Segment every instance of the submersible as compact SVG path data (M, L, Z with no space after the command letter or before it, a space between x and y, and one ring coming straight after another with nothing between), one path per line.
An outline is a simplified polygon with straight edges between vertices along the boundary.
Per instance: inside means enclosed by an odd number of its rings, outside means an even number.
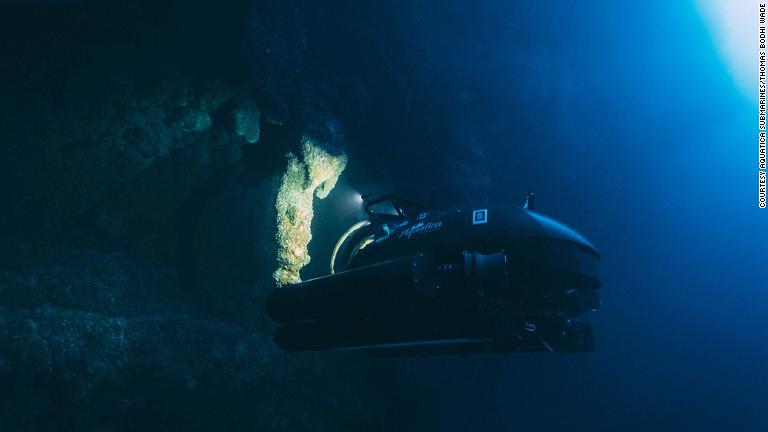
M541 351L560 352L590 351L594 348L591 326L572 319L600 306L599 290L601 283L596 270L601 256L587 239L569 227L534 210L534 196L529 194L523 207L505 204L471 209L433 210L394 195L364 201L368 219L355 225L342 236L334 249L329 275L273 290L268 296L266 304L268 315L280 325L274 333L275 344L286 351L310 351L361 349L375 355L397 356L447 355ZM388 205L389 211L376 211Z

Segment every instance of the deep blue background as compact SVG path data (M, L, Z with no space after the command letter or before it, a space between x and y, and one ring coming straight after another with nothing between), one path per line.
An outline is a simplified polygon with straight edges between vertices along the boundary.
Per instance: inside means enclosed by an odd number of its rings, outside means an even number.
M477 175L488 176L489 198L516 200L529 188L538 192L540 210L576 227L595 243L603 255L603 308L589 318L595 328L597 352L577 355L539 354L401 361L406 371L431 383L440 397L442 416L435 430L580 430L595 431L766 430L768 424L766 293L767 211L757 209L756 103L740 92L715 44L716 37L694 2L540 1L536 2L452 1L401 3L402 30L412 45L406 54L425 86L422 96L435 111L424 110L425 122L443 122L447 131L457 126L473 138L468 151L486 164ZM434 136L423 147L388 156L402 160L402 171L395 171L395 186L406 192L432 187L441 174L429 165L434 158L461 158L463 153Z

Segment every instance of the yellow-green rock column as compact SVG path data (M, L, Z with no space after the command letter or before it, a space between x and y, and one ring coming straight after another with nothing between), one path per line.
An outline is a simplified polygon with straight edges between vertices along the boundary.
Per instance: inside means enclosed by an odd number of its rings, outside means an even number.
M278 251L277 255L278 267L273 276L277 287L300 282L300 270L311 261L307 247L312 237L311 226L313 215L313 201L315 196L321 199L325 198L335 186L338 179L346 166L347 156L343 153L334 156L308 138L302 140L301 159L292 153L287 154L288 165L279 187L276 201L277 217L277 233Z

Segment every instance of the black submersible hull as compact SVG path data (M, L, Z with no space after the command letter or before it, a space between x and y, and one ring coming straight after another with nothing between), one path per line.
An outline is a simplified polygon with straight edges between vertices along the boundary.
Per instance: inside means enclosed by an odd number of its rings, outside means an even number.
M279 325L274 336L275 344L287 351L309 351L361 349L377 355L433 355L539 351L566 352L593 350L591 326L573 321L574 317L598 308L600 282L596 272L599 255L589 242L573 230L547 217L526 209L510 206L499 206L494 208L445 212L425 211L408 217L392 218L367 225L351 240L354 245L344 257L335 257L335 267L344 269L340 272L273 290L267 300L267 313Z

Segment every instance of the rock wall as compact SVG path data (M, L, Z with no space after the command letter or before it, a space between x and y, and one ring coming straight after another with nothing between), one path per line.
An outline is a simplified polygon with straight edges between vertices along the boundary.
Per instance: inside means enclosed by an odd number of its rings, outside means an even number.
M243 430L318 431L403 429L394 413L407 408L407 397L418 398L423 416L410 415L407 428L420 428L419 418L427 418L429 399L392 364L354 356L285 355L274 347L268 337L271 325L262 313L262 301L272 282L276 261L275 199L287 152L298 152L303 138L335 155L355 141L374 147L387 134L370 134L386 122L371 102L372 94L391 93L396 86L376 88L384 79L397 83L386 66L378 76L369 76L369 69L348 70L354 59L342 61L321 24L337 29L354 23L363 39L373 37L346 2L338 2L339 13L304 2L148 2L39 1L10 3L0 18L0 49L8 60L0 71L0 247L0 430ZM351 146L361 165L377 159Z

